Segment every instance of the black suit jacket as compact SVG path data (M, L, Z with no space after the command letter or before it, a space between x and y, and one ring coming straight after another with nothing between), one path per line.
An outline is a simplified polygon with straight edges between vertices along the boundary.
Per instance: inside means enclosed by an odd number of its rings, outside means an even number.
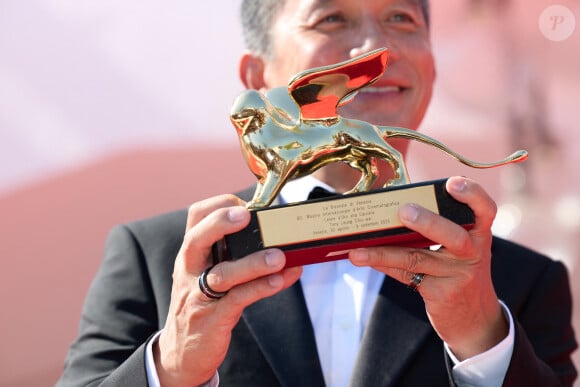
M58 386L108 385L115 386L147 386L144 356L145 345L153 334L164 326L169 305L174 260L182 242L187 214L181 211L117 227L111 233L107 242L103 262L89 290L81 317L79 336L70 348ZM510 309L516 321L516 335L513 356L504 382L505 386L540 386L571 385L576 377L576 370L570 359L576 343L571 324L571 297L567 271L563 265L515 244L496 238L493 242L492 274L497 293ZM227 356L219 370L221 386L323 386L324 382L315 344L314 335L299 281L290 288L274 296L256 303L246 309L235 329ZM452 383L443 344L428 322L421 296L386 276L364 335L352 379L352 386L443 386Z

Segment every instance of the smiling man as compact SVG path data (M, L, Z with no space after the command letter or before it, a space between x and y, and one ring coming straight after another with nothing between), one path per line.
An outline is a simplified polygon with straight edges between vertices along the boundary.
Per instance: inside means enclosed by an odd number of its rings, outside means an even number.
M563 265L517 245L492 236L490 229L497 209L494 202L476 182L459 176L448 180L447 189L452 196L470 206L475 214L475 227L469 231L417 205L404 205L398 213L404 225L443 246L436 251L386 246L351 251L348 260L284 269L285 255L278 249L263 250L236 261L211 266L211 246L225 235L243 229L250 220L243 200L233 195L218 196L196 203L185 210L115 228L108 239L104 260L87 297L78 338L71 347L59 386L77 385L246 386L440 386L453 384L475 386L572 385L577 375L570 356L577 346L571 324L571 299L567 272ZM248 50L240 59L240 76L246 87L261 90L285 85L293 74L305 69L340 62L383 46L390 50L390 66L383 77L342 109L341 114L376 124L417 128L430 101L435 72L429 37L427 1L414 0L244 0L242 6L242 19ZM304 201L315 185L342 193L352 187L360 176L346 165L338 163L321 168L312 176L290 182L279 195L282 202ZM405 142L392 144L404 154ZM239 195L248 200L252 190ZM391 172L383 165L383 177Z

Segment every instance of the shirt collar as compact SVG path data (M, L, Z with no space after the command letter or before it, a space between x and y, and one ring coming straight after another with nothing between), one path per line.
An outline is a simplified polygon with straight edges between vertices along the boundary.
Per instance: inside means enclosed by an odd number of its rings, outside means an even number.
M310 191L317 186L324 188L331 192L336 192L336 190L327 184L310 175L308 175L303 177L291 180L284 185L280 192L280 202L284 204L287 203L293 203L307 200Z

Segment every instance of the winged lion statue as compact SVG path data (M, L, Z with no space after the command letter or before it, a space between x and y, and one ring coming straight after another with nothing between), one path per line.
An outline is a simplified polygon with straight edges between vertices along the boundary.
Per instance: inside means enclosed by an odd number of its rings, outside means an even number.
M361 172L361 178L350 192L368 191L378 176L375 158L385 159L394 170L394 177L385 183L385 187L410 183L409 177L401 153L388 143L388 138L402 138L415 140L435 146L465 164L475 168L490 168L527 159L527 152L520 150L502 160L491 163L479 163L465 158L434 138L406 128L374 125L363 121L341 117L337 111L338 107L352 101L358 90L371 84L381 77L387 66L388 50L383 48L340 63L308 70L294 76L287 87L274 88L264 94L255 90L246 90L236 98L231 109L230 118L238 133L243 155L251 171L259 179L253 198L248 204L248 208L253 209L269 206L288 180L309 174L325 165L338 161L344 162Z

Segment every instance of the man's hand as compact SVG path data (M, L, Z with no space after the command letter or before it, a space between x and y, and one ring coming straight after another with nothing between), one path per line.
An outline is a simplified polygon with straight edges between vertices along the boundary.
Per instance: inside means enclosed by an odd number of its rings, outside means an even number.
M172 294L167 321L158 341L154 346L154 359L160 381L163 386L199 385L211 379L227 352L232 330L238 321L245 307L261 299L272 295L292 285L299 277L302 271L301 267L285 269L285 255L279 250L264 250L235 261L222 262L212 268L207 277L207 285L216 292L228 292L220 299L210 299L201 292L198 283L199 276L210 264L210 254L212 245L226 234L238 231L249 224L250 216L242 201L233 195L224 195L205 200L192 205L189 210L184 240L174 265Z
M508 335L508 323L504 316L492 283L490 268L492 235L491 226L497 210L495 203L479 185L473 181L462 177L453 177L448 180L446 189L455 199L468 205L475 213L475 226L469 231L458 225L417 205L405 205L400 209L399 216L404 225L442 246L436 251L390 246L369 248L354 250L350 253L350 260L357 266L370 266L392 277L405 284L410 284L415 273L423 273L424 277L417 290L424 299L428 316L437 333L448 345L458 359L463 360L488 350Z

